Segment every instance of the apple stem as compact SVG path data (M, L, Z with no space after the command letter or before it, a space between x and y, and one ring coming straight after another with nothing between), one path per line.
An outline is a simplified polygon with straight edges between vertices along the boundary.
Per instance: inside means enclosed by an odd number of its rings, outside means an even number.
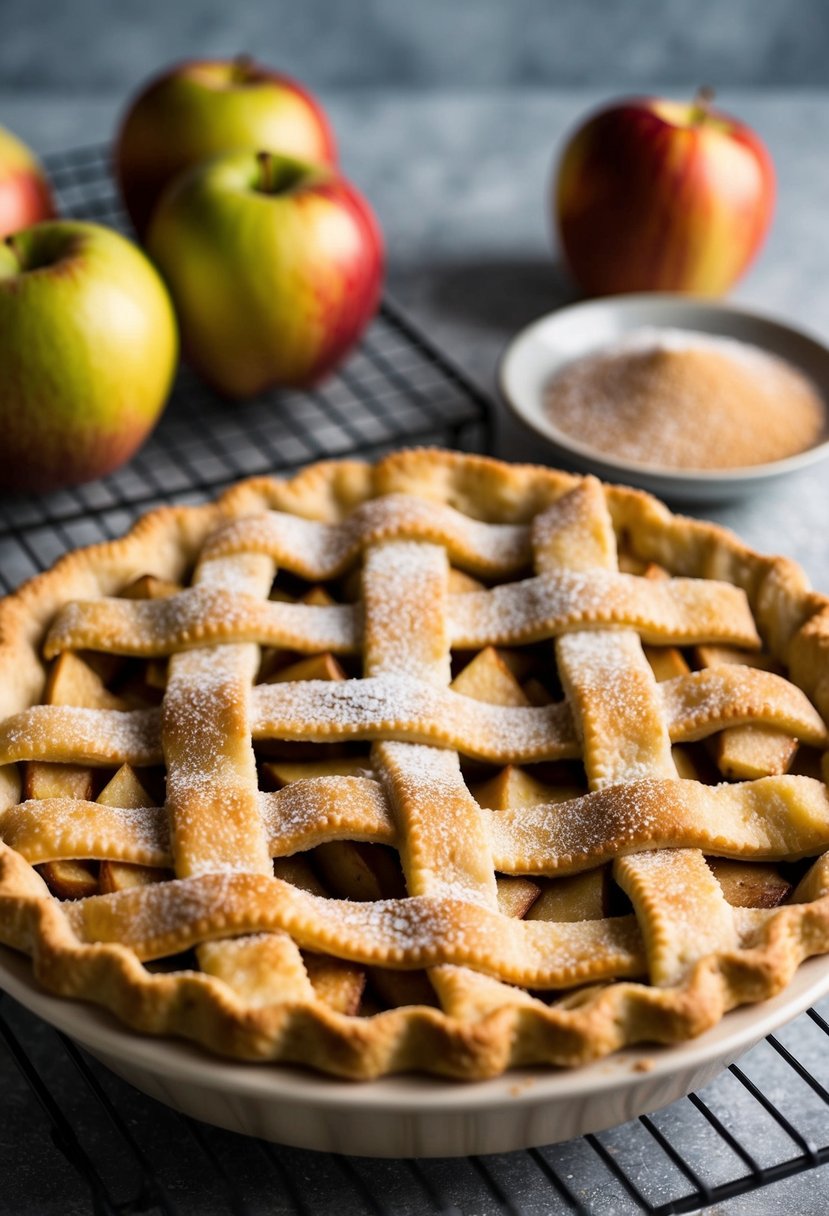
M693 109L691 119L693 125L702 125L710 116L710 112L712 104L715 98L715 90L710 86L701 86L697 91L693 103Z
M268 151L258 151L257 156L260 171L259 182L259 190L264 193L272 193L274 188L274 158L272 153Z
M249 53L240 53L234 57L232 64L232 80L236 83L244 83L249 79L254 61Z
M16 235L13 234L6 237L4 242L15 260L19 269L23 270L23 260L22 251L16 238Z

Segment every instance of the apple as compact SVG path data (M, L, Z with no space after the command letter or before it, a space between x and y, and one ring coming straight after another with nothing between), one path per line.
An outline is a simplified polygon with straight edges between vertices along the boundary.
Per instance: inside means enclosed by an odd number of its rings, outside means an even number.
M43 170L33 153L16 137L6 129L0 127L0 238L55 215L55 209L50 188Z
M148 232L147 248L166 280L178 314L185 356L206 381L227 397L244 398L272 386L304 386L315 382L332 369L355 343L377 308L382 278L383 254L380 230L368 204L356 190L334 171L268 152L231 153L190 170L172 184L159 201Z
M295 81L242 55L232 60L188 61L169 68L151 81L129 106L116 140L115 166L124 201L137 232L143 237L155 203L166 184L183 170L226 151L261 148L332 166L337 162L334 138L325 114L313 96Z
M562 253L576 283L589 295L644 291L671 291L710 295L724 294L744 272L759 249L772 217L776 181L771 157L759 137L739 121L711 107L711 91L702 90L692 103L653 98L624 99L596 113L570 138L560 162L554 202Z
M0 456L0 490L48 490L96 478L116 469L136 451L156 422L166 401L177 361L177 330L172 304L158 273L139 249L116 232L91 223L58 220L35 225L0 242Z

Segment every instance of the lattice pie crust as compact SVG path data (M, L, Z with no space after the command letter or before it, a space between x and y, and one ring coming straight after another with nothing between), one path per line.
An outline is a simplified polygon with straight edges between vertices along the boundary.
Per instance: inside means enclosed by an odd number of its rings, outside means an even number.
M475 1079L524 1063L578 1064L640 1041L674 1043L711 1027L730 1008L780 991L803 958L829 950L829 801L820 766L829 709L829 600L810 591L801 570L786 559L761 557L715 526L674 516L651 496L558 472L435 451L408 451L379 462L317 464L291 480L244 481L212 505L154 510L121 540L71 554L0 605L0 941L32 956L35 977L50 991L99 1003L139 1032L183 1035L231 1057L293 1061L358 1079L410 1068Z

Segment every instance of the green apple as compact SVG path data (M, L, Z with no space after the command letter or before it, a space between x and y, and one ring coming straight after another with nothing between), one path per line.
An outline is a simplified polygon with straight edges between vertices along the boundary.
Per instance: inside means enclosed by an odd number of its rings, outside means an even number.
M137 232L143 237L154 206L165 185L181 171L226 151L263 148L322 164L336 164L334 137L324 112L314 97L297 82L242 55L235 59L185 62L172 66L150 81L128 107L116 141L115 158L116 170L124 201Z
M146 438L165 404L176 366L178 342L174 311L162 280L142 252L118 233L94 224L70 221L40 223L0 242L0 430L0 487L7 490L49 490L103 476L126 461Z
M55 212L51 191L44 172L36 158L29 148L6 129L0 127L0 238L53 216Z
M382 278L383 257L381 233L369 205L351 185L333 171L267 152L226 154L176 179L158 202L148 234L147 247L169 285L179 319L185 354L196 370L223 395L238 398L250 396L270 386L302 386L315 382L336 365L359 337L377 308Z

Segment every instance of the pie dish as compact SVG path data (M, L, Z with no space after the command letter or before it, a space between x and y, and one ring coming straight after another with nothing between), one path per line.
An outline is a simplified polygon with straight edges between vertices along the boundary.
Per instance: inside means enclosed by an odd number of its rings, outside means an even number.
M312 466L291 480L252 479L207 506L159 509L121 540L71 554L0 604L0 942L31 956L34 977L49 992L97 1003L143 1034L183 1036L227 1057L299 1063L352 1079L413 1070L467 1079L493 1077L516 1065L580 1065L636 1043L675 1043L711 1029L729 1009L781 993L804 958L829 951L829 802L821 766L829 704L829 604L789 560L758 556L721 528L676 516L646 494L559 472L437 451L407 451L372 465L353 461Z
M689 1041L659 1048L647 1043L576 1068L525 1067L472 1083L418 1073L389 1075L356 1084L304 1067L220 1058L183 1039L134 1033L98 1006L49 994L34 980L27 956L0 945L0 983L14 999L64 1033L140 1091L194 1118L236 1132L299 1148L369 1157L447 1157L510 1152L559 1142L614 1126L661 1108L708 1084L722 1069L829 992L829 956L810 959L799 967L790 984L774 998L733 1010L712 1029Z

